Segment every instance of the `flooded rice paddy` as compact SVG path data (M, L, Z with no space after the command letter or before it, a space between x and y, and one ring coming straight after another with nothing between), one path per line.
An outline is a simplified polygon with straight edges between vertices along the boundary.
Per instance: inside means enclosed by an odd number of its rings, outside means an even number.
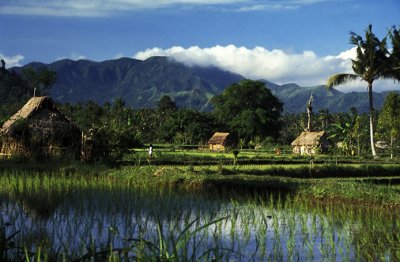
M354 261L373 260L394 261L400 259L400 210L346 204L315 202L286 195L264 193L248 195L231 192L219 193L197 193L165 191L123 187L47 187L23 183L14 186L12 190L2 191L0 195L0 221L2 248L2 258L14 260L24 260L40 257L44 260L100 260L107 259L127 261L169 260L182 261L188 260L217 261Z

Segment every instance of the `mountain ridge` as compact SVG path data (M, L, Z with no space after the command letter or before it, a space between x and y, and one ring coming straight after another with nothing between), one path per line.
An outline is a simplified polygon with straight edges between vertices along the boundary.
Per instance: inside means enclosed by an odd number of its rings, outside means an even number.
M143 60L139 60L131 58L122 58L97 62L88 60L71 60L67 59L59 60L49 64L34 62L21 67L10 68L20 74L25 67L36 69L43 67L56 71L57 75L57 80L49 90L49 94L57 101L63 103L76 103L91 100L101 104L112 101L119 97L123 99L127 105L134 108L155 107L162 95L169 95L179 107L186 107L206 111L211 109L209 102L211 97L222 92L228 86L241 80L245 79L243 76L214 67L189 66L167 57L156 56ZM312 92L314 99L313 107L315 111L326 109L332 112L342 112L347 111L354 106L360 112L368 112L368 96L366 92L354 92L344 93L334 89L327 90L324 85L303 87L295 83L290 83L281 85L265 80L261 80L284 104L284 112L289 113L304 112L306 104ZM374 93L375 107L379 109L382 105L385 97L390 92Z

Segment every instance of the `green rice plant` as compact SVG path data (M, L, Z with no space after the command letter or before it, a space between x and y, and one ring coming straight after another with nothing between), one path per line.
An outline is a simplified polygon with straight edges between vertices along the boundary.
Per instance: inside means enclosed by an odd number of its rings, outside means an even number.
M141 238L128 240L139 244L139 248L144 248L144 251L139 252L146 258L150 260L165 261L180 261L183 259L189 261L208 259L214 255L216 255L221 248L215 247L211 247L200 254L196 254L194 251L189 258L187 252L191 239L196 239L198 233L228 218L226 217L214 220L207 223L190 231L191 227L199 220L196 219L187 224L185 228L176 236L170 231L168 236L163 229L163 224L156 212L157 226L157 233L158 241L154 242ZM196 251L197 247L193 246L193 250Z

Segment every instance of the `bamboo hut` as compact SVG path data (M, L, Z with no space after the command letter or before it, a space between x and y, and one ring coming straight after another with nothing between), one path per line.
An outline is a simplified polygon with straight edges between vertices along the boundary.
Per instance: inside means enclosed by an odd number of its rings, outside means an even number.
M293 147L293 154L310 155L316 154L318 153L322 153L326 151L329 144L325 136L325 131L314 132L308 131L303 131L300 136L295 139L291 144Z
M8 120L4 124L0 131L2 139L1 154L11 156L16 155L32 159L33 158L51 157L60 158L69 157L80 158L81 138L81 133L80 129L66 118L56 107L51 97L44 97L33 97L14 115Z
M228 140L229 133L217 132L210 138L209 142L208 140L209 149L212 151L224 151L226 148Z

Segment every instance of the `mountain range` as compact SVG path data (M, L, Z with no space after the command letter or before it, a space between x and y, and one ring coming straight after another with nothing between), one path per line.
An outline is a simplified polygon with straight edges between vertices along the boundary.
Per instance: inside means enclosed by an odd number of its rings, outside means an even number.
M37 62L28 64L22 67L15 67L10 70L20 73L24 67L30 67L34 69L45 68L53 70L57 73L57 79L50 89L49 94L57 101L63 103L76 103L91 100L101 104L112 101L120 96L126 104L134 108L142 108L155 107L162 95L168 95L174 100L178 107L194 108L199 110L206 111L211 109L209 102L211 97L222 92L226 87L243 79L243 76L214 67L189 66L166 57L152 57L142 61L130 58L123 58L98 62L83 60L74 61L66 59L47 64ZM346 112L353 106L360 112L368 112L368 96L366 92L356 92L344 93L335 89L327 90L325 86L304 87L293 83L280 85L265 80L261 80L284 104L284 111L290 113L305 112L308 99L312 92L314 99L313 107L315 112L324 108L332 112ZM374 93L374 104L377 109L381 108L388 91L382 93Z

